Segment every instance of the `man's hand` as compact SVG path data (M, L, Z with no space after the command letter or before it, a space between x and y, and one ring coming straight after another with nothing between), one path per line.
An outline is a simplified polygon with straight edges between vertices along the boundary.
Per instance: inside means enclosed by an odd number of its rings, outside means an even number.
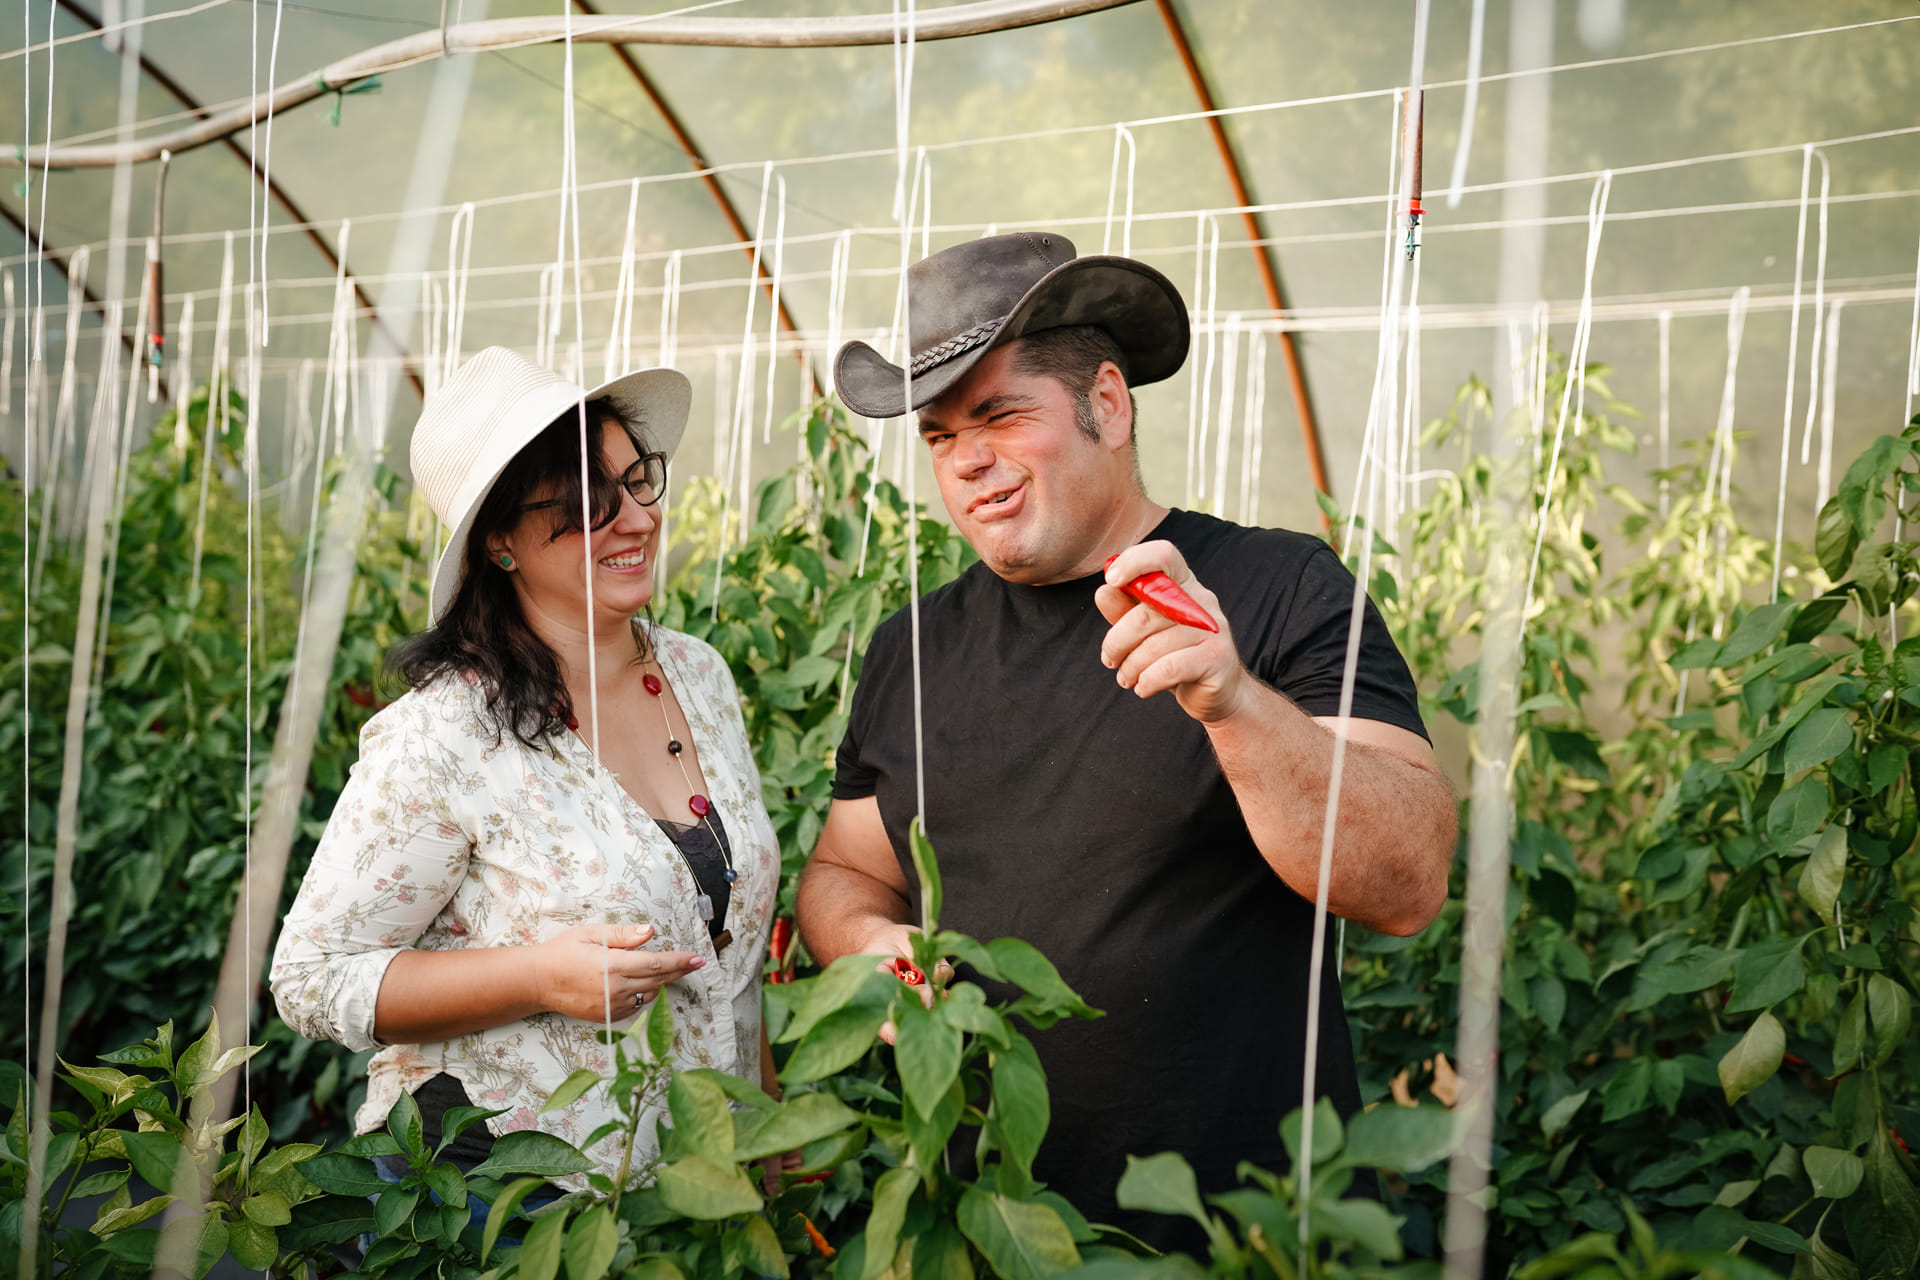
M1168 541L1151 541L1126 548L1106 569L1106 583L1097 590L1095 604L1112 625L1101 646L1102 662L1117 673L1118 684L1144 698L1171 690L1185 712L1205 724L1226 720L1242 707L1248 677L1215 594L1197 581L1176 548ZM1188 593L1221 629L1212 633L1174 622L1149 606L1133 601L1119 587L1155 570L1163 573Z

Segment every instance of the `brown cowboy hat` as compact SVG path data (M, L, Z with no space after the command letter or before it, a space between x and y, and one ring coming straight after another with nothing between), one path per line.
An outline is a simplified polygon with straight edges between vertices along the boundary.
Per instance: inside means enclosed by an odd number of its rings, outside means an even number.
M1134 259L1107 255L1077 257L1073 243L1057 233L1025 232L979 239L951 247L908 267L911 404L906 400L906 372L863 341L848 342L836 355L835 388L847 407L867 418L890 418L927 405L960 380L983 357L996 348L1031 333L1068 326L1097 325L1107 331L1125 354L1129 385L1144 385L1170 377L1184 363L1191 333L1186 308L1175 286L1163 274Z

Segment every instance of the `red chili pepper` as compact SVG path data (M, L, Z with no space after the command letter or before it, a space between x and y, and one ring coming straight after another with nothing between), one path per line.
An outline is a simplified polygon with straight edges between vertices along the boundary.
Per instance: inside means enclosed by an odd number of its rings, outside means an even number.
M1163 572L1154 571L1136 578L1120 587L1124 593L1178 623L1218 634L1218 625L1182 588ZM1108 568L1117 558L1117 554L1106 561Z
M902 982L909 986L919 986L924 984L926 980L924 974L907 959L903 957L894 959L893 968L896 975Z
M820 1182L829 1179L835 1170L827 1169L804 1175L793 1176L793 1182L797 1184Z
M770 949L771 958L777 962L783 959L792 938L793 924L791 920L781 917L774 920L771 928Z
M1786 1065L1796 1068L1804 1068L1809 1065L1806 1059L1794 1054L1789 1053L1785 1053L1782 1060Z
M819 1251L823 1258L831 1259L837 1251L827 1241L824 1236L805 1214L796 1214L800 1219L808 1236L815 1248Z
M1906 1142L1896 1128L1890 1128L1889 1132L1894 1141L1898 1144L1903 1152L1911 1156L1911 1152Z

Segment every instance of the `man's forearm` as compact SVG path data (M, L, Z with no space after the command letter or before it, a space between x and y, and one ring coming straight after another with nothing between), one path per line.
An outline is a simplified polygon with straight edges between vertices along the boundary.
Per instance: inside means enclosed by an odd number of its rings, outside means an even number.
M1343 761L1328 902L1333 913L1382 932L1410 935L1429 924L1446 898L1447 874L1457 838L1457 817L1450 788L1440 775L1375 747L1349 741ZM1257 684L1241 709L1228 718L1207 725L1208 735L1258 848L1277 874L1305 899L1315 898L1335 745L1334 734L1278 692Z
M843 955L891 952L895 947L883 942L889 934L899 934L910 922L910 904L901 894L864 873L817 856L806 868L795 897L798 929L814 961L824 966Z

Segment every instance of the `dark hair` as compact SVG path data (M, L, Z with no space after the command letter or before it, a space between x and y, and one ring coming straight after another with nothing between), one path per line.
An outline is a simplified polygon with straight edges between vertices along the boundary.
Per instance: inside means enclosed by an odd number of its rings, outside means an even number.
M483 721L499 743L508 731L532 748L567 729L574 712L556 654L526 623L512 580L492 564L486 539L515 528L522 519L549 519L549 543L581 528L581 435L578 413L569 409L512 458L483 501L466 539L462 584L443 617L430 628L397 644L388 656L388 668L414 689L440 678L476 678L487 697ZM620 424L641 454L647 451L639 425L623 416L609 399L597 399L585 406L593 447L587 457L588 486L593 499L592 518L597 529L613 517L620 500L619 477L597 444L605 422ZM523 502L559 498L557 505L529 515L520 511ZM642 656L650 652L645 632L637 619L633 631Z
M1090 393L1102 362L1112 362L1118 369L1124 382L1130 375L1125 354L1105 328L1095 325L1078 325L1043 330L1024 336L1014 344L1012 361L1016 370L1030 376L1047 376L1059 382L1075 400L1076 424L1089 439L1099 439L1099 429L1091 410ZM1130 388L1128 394L1132 420L1137 424L1137 403ZM1130 426L1129 444L1134 442Z

